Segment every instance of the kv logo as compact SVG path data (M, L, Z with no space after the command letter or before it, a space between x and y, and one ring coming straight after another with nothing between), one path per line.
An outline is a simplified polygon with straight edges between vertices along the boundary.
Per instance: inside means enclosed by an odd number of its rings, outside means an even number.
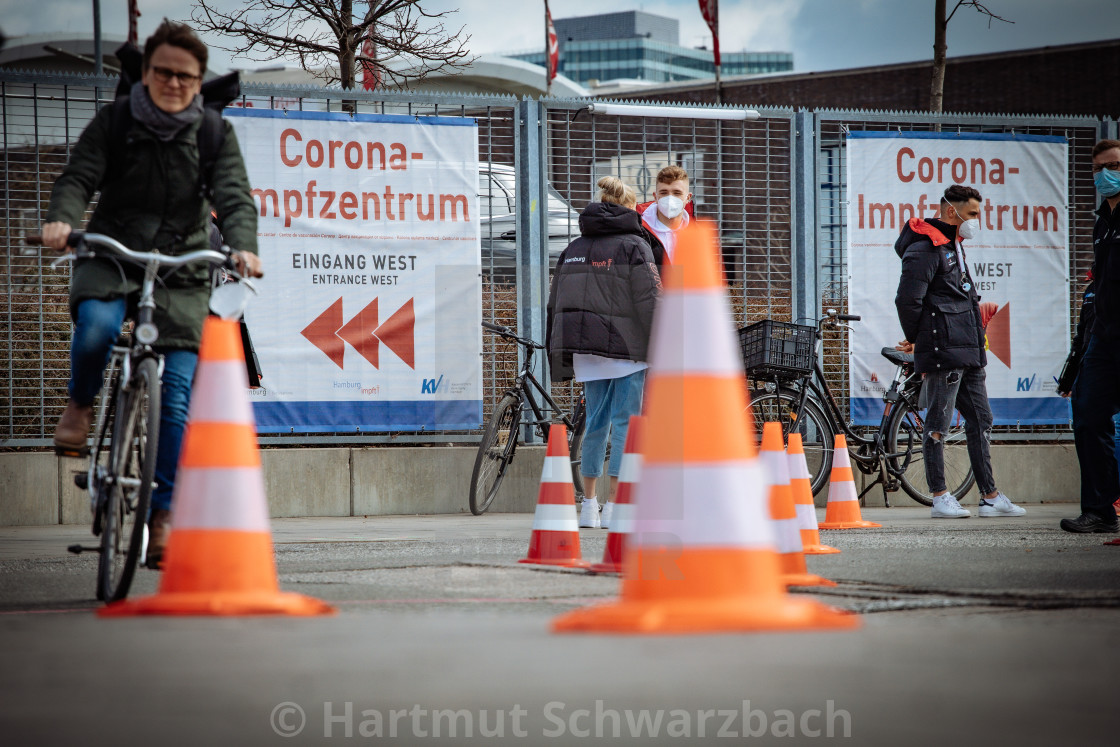
M1022 392L1026 391L1030 391L1034 389L1035 382L1037 377L1037 373L1028 378L1019 377L1017 380L1017 386L1016 391Z
M437 379L422 379L422 387L421 394L435 394L438 390L443 378L442 374L437 381Z
M347 323L343 323L342 298L339 298L300 333L331 359L340 369L344 368L345 342L349 344L376 369L379 364L379 345L383 344L391 350L410 367L414 369L414 329L415 321L413 303L411 298L382 324L378 324L378 299L374 299Z

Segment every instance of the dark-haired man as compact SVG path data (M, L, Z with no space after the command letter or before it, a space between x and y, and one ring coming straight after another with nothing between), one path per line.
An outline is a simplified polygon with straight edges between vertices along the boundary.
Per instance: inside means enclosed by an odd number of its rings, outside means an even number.
M1026 512L997 490L991 468L990 436L993 419L985 386L985 336L978 296L969 273L961 241L972 238L980 230L981 194L973 188L955 184L946 189L940 201L939 217L928 220L913 217L904 227L894 247L903 263L895 304L906 340L912 342L916 370L923 375L923 400L929 405L923 433L923 459L928 485L933 494L932 518L968 518L970 514L948 490L944 476L944 437L955 409L964 417L969 458L981 494L978 514L982 517L1022 516Z
M1107 139L1097 142L1092 151L1092 167L1096 191L1104 198L1098 210L1094 233L1094 260L1092 275L1096 293L1093 304L1095 316L1072 394L1074 433L1081 474L1081 515L1075 519L1064 519L1059 523L1063 530L1076 533L1116 533L1120 527L1113 503L1117 499L1118 471L1114 447L1115 426L1113 418L1120 409L1120 141Z
M202 194L197 136L203 114L201 84L209 54L205 45L188 26L165 20L145 43L142 78L129 92L130 127L126 149L116 157L112 147L114 104L102 108L81 135L64 170L55 183L42 233L45 245L62 251L73 226L79 225L95 191L101 195L86 230L109 235L133 250L180 254L209 247L211 200ZM152 494L148 562L154 568L159 562L170 528L170 503L202 329L210 293L208 269L205 265L179 269L157 289L154 321L161 333L157 348L164 358L160 433L157 450L156 487ZM139 289L143 271L129 265L121 269L108 260L84 259L75 264L68 301L74 322L68 404L56 428L53 441L60 454L83 451L93 418L92 404L99 390L111 345L119 333L130 302ZM226 132L213 169L212 200L218 224L243 274L259 275L256 237L256 213L242 156L232 127L225 122ZM110 157L122 158L122 163L109 164Z

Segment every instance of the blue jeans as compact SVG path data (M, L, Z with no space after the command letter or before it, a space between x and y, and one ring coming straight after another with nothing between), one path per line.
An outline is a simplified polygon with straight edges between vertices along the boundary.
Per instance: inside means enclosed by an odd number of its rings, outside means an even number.
M996 491L990 460L990 437L993 419L986 390L986 374L984 368L976 367L927 374L922 384L930 390L922 393L928 404L923 436L923 454L927 484L932 493L947 490L944 474L944 435L949 429L954 409L960 412L965 421L965 432L969 459L981 496ZM941 434L941 438L932 438L933 433Z
M584 439L582 443L580 472L583 476L597 478L601 476L606 453L608 434L610 438L611 453L607 471L609 476L617 477L620 471L630 416L640 415L646 373L644 369L624 377L588 381L583 384L586 403L586 418Z
M1111 521L1116 517L1112 505L1120 492L1120 480L1118 476L1116 430L1114 419L1120 409L1120 344L1092 335L1086 349L1072 394L1074 434L1081 475L1081 509L1083 513L1094 514Z
M1115 435L1114 452L1115 457L1118 463L1118 469L1120 469L1120 413L1118 413L1113 419Z
M78 304L71 350L71 377L68 387L69 396L80 405L91 405L100 390L111 347L120 332L127 306L124 297L109 300L89 299ZM161 397L160 432L157 448L156 487L152 495L151 510L169 510L183 433L187 419L192 382L197 362L197 352L178 349L157 349L164 357Z

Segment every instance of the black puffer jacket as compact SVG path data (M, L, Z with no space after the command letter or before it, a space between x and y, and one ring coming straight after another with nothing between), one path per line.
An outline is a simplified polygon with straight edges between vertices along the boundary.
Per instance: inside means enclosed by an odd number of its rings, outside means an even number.
M1114 342L1120 341L1120 204L1113 210L1105 199L1099 208L1097 214L1098 218L1094 227L1094 263L1092 272L1096 285L1095 320L1091 333Z
M616 204L597 202L588 205L579 220L581 236L573 241L559 257L549 296L546 325L546 345L549 352L552 379L557 382L573 378L572 354L581 353L626 360L646 361L654 307L660 290L660 277L649 245L644 237L639 213Z
M953 243L956 228L939 220L926 221L914 217L905 226L895 245L896 252L902 259L902 271L895 302L900 322L906 339L914 343L915 368L918 372L927 373L956 368L981 367L986 366L985 337L979 306L979 298L966 267L962 267Z

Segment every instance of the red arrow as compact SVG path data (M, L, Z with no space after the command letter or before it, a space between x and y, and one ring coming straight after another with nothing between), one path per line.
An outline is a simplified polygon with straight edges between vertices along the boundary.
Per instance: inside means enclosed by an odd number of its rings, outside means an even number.
M376 368L378 367L378 340L374 335L378 325L378 301L376 297L338 331L338 336L354 347L359 353L364 358Z
M415 320L413 304L413 299L410 299L373 333L402 360L414 370L414 328Z
M343 340L338 337L336 332L342 325L343 312L341 296L327 309L302 330L301 334L325 354L341 369L343 368L345 346Z
M1011 363L1010 317L1010 303L1007 303L994 314L988 324L986 331L990 352L1010 369Z

